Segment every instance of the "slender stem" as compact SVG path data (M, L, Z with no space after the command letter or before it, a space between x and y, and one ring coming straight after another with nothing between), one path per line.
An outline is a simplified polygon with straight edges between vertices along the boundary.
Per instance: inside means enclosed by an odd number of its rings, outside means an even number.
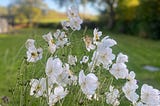
M95 56L92 62L93 62L90 69L89 68L90 72L93 72L93 70L97 60L97 51L95 51Z

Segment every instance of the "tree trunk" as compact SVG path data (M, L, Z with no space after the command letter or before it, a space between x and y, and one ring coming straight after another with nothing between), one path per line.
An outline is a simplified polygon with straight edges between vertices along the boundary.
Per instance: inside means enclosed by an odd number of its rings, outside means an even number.
M112 29L114 27L115 23L115 14L113 6L113 4L108 5L110 6L110 9L108 22L107 27L108 29Z

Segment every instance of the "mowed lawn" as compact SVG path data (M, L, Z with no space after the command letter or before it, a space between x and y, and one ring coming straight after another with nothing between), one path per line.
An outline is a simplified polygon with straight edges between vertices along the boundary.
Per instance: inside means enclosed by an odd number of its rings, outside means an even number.
M144 83L147 83L158 89L160 89L160 71L154 72L150 72L144 69L143 68L144 65L151 65L155 66L160 67L160 41L156 41L147 39L140 38L136 36L128 36L120 34L113 33L103 30L103 35L108 35L112 38L116 40L118 44L117 46L113 47L113 52L116 54L120 52L127 54L129 58L129 62L127 63L129 71L135 71L136 73L136 78L138 81L140 85ZM23 29L18 31L14 31L13 33L4 34L0 34L0 97L6 96L10 97L11 95L8 91L10 90L9 89L15 86L16 82L17 75L17 71L20 65L20 61L26 56L25 50L26 50L24 45L25 41L29 38L38 39L37 42L39 43L43 41L44 40L40 37L44 34L48 33L50 31L54 33L55 29L43 29L37 28L39 29ZM77 41L77 44L75 41L75 45L79 45L73 49L74 54L79 55L81 55L81 51L82 47L80 47L79 42L83 43L82 39L80 39L84 36L82 35L83 31L78 32L78 31L74 32L71 38L73 40ZM87 30L87 35L92 35L92 30L90 29L91 30Z

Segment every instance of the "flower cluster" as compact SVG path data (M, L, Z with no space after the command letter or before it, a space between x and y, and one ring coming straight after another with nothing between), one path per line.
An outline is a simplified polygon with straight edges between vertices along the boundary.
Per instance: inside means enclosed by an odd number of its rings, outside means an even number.
M73 30L75 31L76 30L80 30L81 29L81 25L83 21L82 20L79 16L79 12L77 7L75 6L70 7L67 11L67 15L69 19L69 21L62 21L61 23L64 30L68 30L68 26L69 27Z
M118 101L119 95L120 97L119 90L118 89L114 89L114 88L115 87L111 86L110 85L109 92L104 93L106 94L106 103L109 104L114 105L112 106L117 106L121 103Z
M27 40L25 45L28 50L27 53L27 61L30 62L36 62L41 59L42 59L42 56L43 52L42 48L39 48L37 49L34 44L35 42L35 40L31 39L29 39Z
M50 32L47 34L42 36L44 40L48 43L48 49L51 54L53 54L56 50L57 49L61 47L63 48L65 45L69 45L69 42L66 34L64 34L66 33L62 31L62 32L59 30L57 30L53 35L55 36L53 37L51 32Z
M31 79L30 84L31 88L30 91L30 95L37 97L37 98L42 96L48 98L48 106L52 106L62 99L66 97L66 95L70 93L68 89L69 86L76 86L79 84L80 89L85 96L90 100L95 97L96 100L99 100L99 95L103 95L96 91L100 90L101 80L99 80L100 75L96 75L97 67L101 67L101 70L107 70L102 73L106 73L106 71L116 80L123 79L121 80L126 80L125 84L121 87L115 87L112 83L104 82L109 84L109 89L106 89L105 93L106 104L117 106L120 104L122 94L129 100L132 105L137 106L160 106L160 91L146 84L142 85L141 91L141 95L137 95L136 91L138 88L137 80L135 78L136 74L128 69L125 63L128 62L128 56L120 52L117 56L112 52L112 47L118 43L112 39L107 36L101 38L102 32L95 28L93 31L93 38L87 35L83 37L83 40L87 51L89 52L93 49L93 54L91 58L85 54L79 62L78 61L77 56L73 56L70 51L70 53L67 57L68 61L66 62L62 61L55 53L59 48L63 48L62 49L70 44L65 31L68 31L69 27L74 31L82 29L81 28L82 21L78 14L78 7L73 6L67 10L67 15L70 20L62 22L62 26L64 30L58 30L53 34L50 32L42 36L45 41L47 42L48 46L48 50L51 55L48 59L46 63L45 72L45 78L35 79ZM36 48L34 44L35 40L31 39L28 39L25 44L27 49L27 62L36 62L42 58L42 48ZM79 70L79 75L77 76L71 71L70 67L78 67L77 64L84 66L84 64L88 65L88 68Z

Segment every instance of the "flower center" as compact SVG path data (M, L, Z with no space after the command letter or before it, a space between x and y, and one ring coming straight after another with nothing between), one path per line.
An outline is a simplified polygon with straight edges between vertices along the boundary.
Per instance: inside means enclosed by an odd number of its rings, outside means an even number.
M42 88L40 84L38 84L36 88L36 91L38 91Z
M96 33L96 41L100 40L99 39L98 33Z
M32 52L31 55L32 57L36 57L37 56L39 52L38 53Z
M55 42L52 38L51 43L54 44L55 44Z

